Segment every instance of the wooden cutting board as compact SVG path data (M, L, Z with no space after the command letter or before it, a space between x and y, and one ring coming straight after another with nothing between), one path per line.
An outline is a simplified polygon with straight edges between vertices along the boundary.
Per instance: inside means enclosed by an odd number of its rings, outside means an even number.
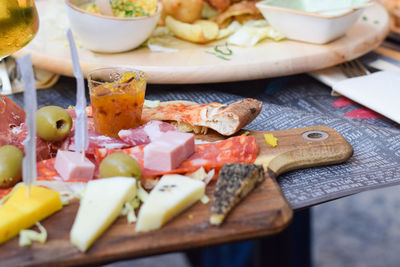
M210 206L213 200L212 193L216 183L210 184L207 188L207 194L212 200L207 204L197 203L159 230L145 233L135 233L133 225L128 225L125 218L119 218L94 244L85 254L80 252L69 243L69 234L78 206L77 200L42 222L48 232L48 240L46 244L35 243L32 247L22 248L18 247L18 237L0 246L0 262L2 266L29 266L33 265L52 266L64 266L98 264L119 260L199 247L275 234L287 227L292 217L292 211L281 191L275 179L281 173L295 169L343 162L351 156L353 151L348 142L337 132L327 126L319 126L297 129L266 132L249 132L255 136L260 150L259 156L256 161L264 166L268 178L235 208L221 227L212 226L208 223ZM263 133L272 133L278 140L278 146L274 148L268 145L264 139ZM201 138L211 141L221 139L219 135L208 135Z
M93 69L112 66L125 67L133 67L144 71L147 75L149 84L183 84L237 81L275 77L318 70L339 64L360 57L377 47L389 32L389 17L387 11L378 3L365 10L361 17L347 32L344 36L325 45L319 45L287 40L276 42L267 39L253 47L241 47L228 45L233 54L222 59L215 52L215 48L227 52L226 39L202 45L186 42L172 37L165 40L172 47L179 51L171 53L161 52L152 52L147 48L141 48L121 53L108 54L92 52L80 46L78 51L81 67L85 75ZM65 14L59 14L60 23L49 22L44 19L50 14L54 16L63 9L55 8L50 1L36 1L43 26L32 42L23 49L13 55L17 57L27 54L31 55L33 64L39 68L67 76L73 76L71 58L68 44L63 34L66 29L60 29L60 25L64 25L63 20Z

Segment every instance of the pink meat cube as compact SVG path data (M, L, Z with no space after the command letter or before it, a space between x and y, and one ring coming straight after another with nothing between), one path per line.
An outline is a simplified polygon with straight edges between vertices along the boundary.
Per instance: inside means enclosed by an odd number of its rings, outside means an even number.
M148 169L160 171L169 171L175 169L195 151L194 138L194 134L187 133L175 132L171 131L164 134L153 142L147 145L144 149L144 167Z
M66 151L58 150L56 158L54 167L61 177L67 180L73 178L78 178L85 179L89 180L93 178L94 173L95 169L95 165L91 161L86 158L82 162L82 157L81 153L77 152Z

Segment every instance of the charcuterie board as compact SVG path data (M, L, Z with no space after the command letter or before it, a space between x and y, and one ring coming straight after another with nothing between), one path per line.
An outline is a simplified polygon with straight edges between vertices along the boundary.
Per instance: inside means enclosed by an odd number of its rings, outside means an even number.
M342 37L325 45L317 45L287 40L276 42L269 40L265 40L253 47L241 47L228 45L232 54L223 59L214 55L216 48L225 49L226 39L203 45L199 45L183 41L172 37L167 40L177 52L153 52L145 47L122 53L109 54L92 52L83 47L79 47L79 57L82 69L85 75L93 69L104 67L134 67L147 73L149 83L164 84L185 84L236 81L267 78L313 71L333 66L358 57L367 53L378 47L389 31L389 15L383 6L376 4L367 9L353 27ZM54 34L62 35L64 30L50 30L59 24L58 20L54 25L42 25L36 38L28 45L13 56L18 57L30 53L33 63L36 67L63 75L72 76L72 65L66 40L62 38L55 38ZM46 1L39 1L37 5L40 15L58 12ZM60 19L66 14L59 14Z
M275 179L279 174L296 169L345 162L352 154L353 150L349 143L336 131L326 126L311 127L287 130L266 132L254 132L250 131L250 135L254 135L259 146L259 155L255 162L263 165L266 171L267 179L245 198L232 212L220 227L212 226L208 223L210 213L209 209L213 200L212 193L216 183L209 184L206 191L211 200L207 205L199 202L174 219L159 230L143 233L136 233L134 225L128 225L125 218L119 218L86 253L82 253L69 242L69 234L79 203L75 201L66 206L60 211L42 222L48 232L48 241L44 244L35 243L29 248L19 248L17 237L0 246L0 263L5 266L72 266L104 263L124 259L144 256L239 240L269 235L277 233L284 229L290 222L292 217L292 211L281 191ZM272 133L278 140L278 144L275 148L267 144L264 138L264 133ZM204 140L213 141L223 138L217 135L209 134L197 137Z

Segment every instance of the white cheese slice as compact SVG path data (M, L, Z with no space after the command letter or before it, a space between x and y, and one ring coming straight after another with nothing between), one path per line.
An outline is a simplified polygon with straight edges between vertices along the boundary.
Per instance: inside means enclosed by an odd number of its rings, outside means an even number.
M163 225L177 215L189 207L203 197L205 193L205 183L201 181L192 179L188 177L180 175L164 175L159 182L151 192L145 203L142 206L139 212L138 219L136 226L136 231L148 231L160 228Z
M84 196L81 201L79 209L70 233L70 237L71 243L78 247L83 252L87 250L93 243L113 222L119 215L125 202L127 202L135 196L136 192L136 179L124 177L115 177L111 178L93 180L88 183Z

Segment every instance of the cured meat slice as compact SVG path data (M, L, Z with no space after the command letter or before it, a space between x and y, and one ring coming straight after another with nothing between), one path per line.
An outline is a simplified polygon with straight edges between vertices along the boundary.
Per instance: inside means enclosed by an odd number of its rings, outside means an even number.
M129 154L137 160L142 169L142 179L153 179L158 176L175 173L180 174L195 171L201 167L208 171L212 169L219 170L224 165L228 163L253 163L258 155L258 146L255 140L254 136L249 136L241 135L224 140L216 143L198 144L195 145L195 153L186 160L177 168L171 171L165 172L159 171L155 171L144 168L144 154L143 150L146 145L142 145L131 148L120 150L96 149L95 154L97 165L108 155L114 152L120 151Z
M216 225L220 225L228 214L238 202L248 195L254 188L256 186L266 179L265 178L263 167L259 165L251 164L236 163L234 164L227 164L223 166L220 172L214 194L215 200L211 208L211 212L210 223Z
M23 109L19 107L16 103L9 98L5 96L0 96L0 132L7 131L11 128L18 126L25 121L25 113Z
M91 115L91 107L89 110L88 108L86 109L88 113L87 122L89 132L90 131L95 131L94 128L94 120L92 116ZM69 113L69 114L73 120L74 122L76 118L76 116L75 109L73 109L69 108L65 110ZM73 125L70 131L74 130L74 123Z
M120 140L99 134L93 131L89 130L88 132L89 144L88 148L86 151L87 154L94 154L95 149L99 148L114 149L118 149L127 148L132 146ZM62 143L60 148L63 150L68 150L75 151L75 142L74 131L71 131L67 138Z
M217 172L224 165L228 163L253 163L258 155L258 146L253 136L247 136L243 135L234 137L215 143L201 144L195 145L195 153L185 161L176 169L167 172L147 170L143 166L143 161L144 155L143 150L145 145L138 146L120 150L103 148L95 149L95 156L96 166L98 166L104 158L110 154L118 151L126 153L130 155L136 159L142 168L142 175L141 180L144 186L149 189L153 187L156 178L165 174L182 174L195 171L201 167L208 171L214 168ZM55 162L55 158L37 162L38 180L62 180L58 174L54 167ZM81 179L72 179L67 182L87 182L87 180ZM97 170L94 178L98 178L98 170Z
M87 183L88 181L87 179L75 178L71 178L67 180L62 179L54 167L56 158L52 158L50 159L45 160L38 162L37 163L37 180L42 181L55 181L76 182L82 182ZM95 174L94 178L98 178L98 173L95 173Z
M39 161L53 157L55 154L59 144L57 143L52 143L44 140L37 136L36 141L36 153L37 161ZM24 151L23 141L26 139L27 135L27 128L25 124L26 123L23 123L11 129L8 133L8 144L17 146L19 148Z
M125 130L121 130L118 134L121 139L125 142L133 146L141 145L143 144L147 144L154 141L158 138L164 133L171 131L178 131L175 126L165 122L152 120L139 127L131 129Z

